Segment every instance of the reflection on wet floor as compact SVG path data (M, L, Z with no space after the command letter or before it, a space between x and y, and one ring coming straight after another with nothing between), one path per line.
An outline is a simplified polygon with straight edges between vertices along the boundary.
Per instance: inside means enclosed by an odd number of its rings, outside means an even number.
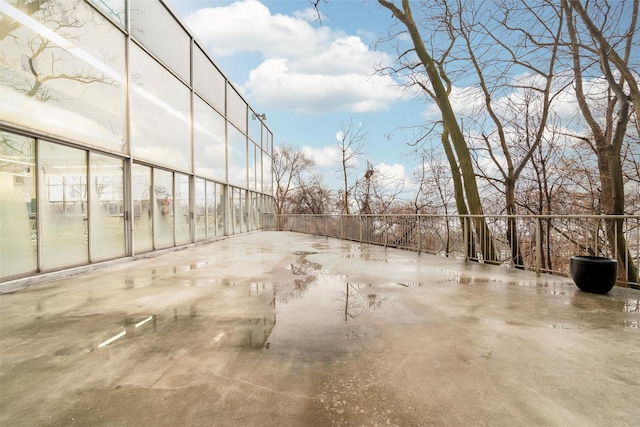
M616 375L628 377L626 384L639 385L633 362L633 342L640 328L640 293L615 288L609 295L590 295L577 290L569 279L493 268L361 245L295 236L278 257L267 253L271 235L259 245L233 250L231 243L222 251L204 247L193 248L194 258L181 253L124 267L2 297L2 395L15 409L28 397L23 409L12 411L9 421L25 419L37 401L43 417L28 425L70 425L72 417L81 425L96 425L137 407L147 417L172 402L182 406L167 411L196 408L190 420L222 425L272 425L290 416L292 425L372 425L389 420L393 425L460 425L470 418L451 417L449 407L477 403L474 413L482 410L481 392L495 390L500 402L511 400L513 407L533 397L537 399L532 405L552 401L570 405L575 399L562 400L575 381L574 359L588 362L580 387L589 388L591 372L603 372L597 387L610 385L603 397L619 389ZM423 397L436 388L446 418L431 417L430 410L409 412L405 408L429 404ZM480 423L492 425L504 418L501 408L495 407L498 418L483 418ZM538 410L527 408L510 421L523 420ZM538 417L539 425L585 425L577 423L548 422ZM174 417L170 425L187 425L184 418ZM47 417L60 407L66 408L49 422ZM602 366L614 356L616 368ZM257 408L247 419L243 410ZM0 424L18 425L0 418ZM471 392L468 378L475 377Z
M104 331L112 334L101 338L96 348L102 348L119 344L122 338L143 337L150 333L170 333L171 327L166 323L170 319L176 323L183 319L197 320L199 324L189 324L188 327L209 328L213 331L213 341L218 345L255 349L263 348L268 349L271 345L269 339L276 325L276 314L282 319L303 308L316 323L352 322L374 312L385 309L385 305L393 304L393 298L398 289L409 291L425 288L426 284L420 281L410 281L358 283L348 276L325 273L321 264L310 259L319 252L313 251L295 251L293 260L286 268L291 272L291 283L275 285L271 283L256 281L240 286L229 278L207 278L202 282L198 282L188 277L175 277L209 265L209 260L169 267L151 269L148 276L142 275L123 279L124 289L131 290L152 284L157 285L162 278L170 276L174 278L172 283L185 287L204 282L208 286L231 289L249 298L260 298L259 306L250 309L258 313L231 327L220 327L235 318L219 317L214 309L204 309L195 304L190 305L186 316L179 314L178 308L173 308L170 315L160 313L127 317L121 330ZM562 298L578 310L578 316L585 317L614 312L640 313L640 298L621 299L608 295L598 295L586 294L567 286L566 281L545 282L506 280L483 277L449 269L440 269L447 275L443 282L465 285L484 286L504 290L510 287L529 288L538 294L545 294ZM351 246L343 258L361 258L366 253L369 261L395 264L416 264L416 259L385 259ZM574 322L547 322L546 326L556 329L574 329L578 327ZM640 328L640 322L636 319L624 319L613 323L628 328ZM37 300L35 310L42 314L46 300ZM91 296L87 296L87 303L91 303Z
M126 318L124 324L124 330L99 344L97 348L102 348L114 342L123 337L131 338L135 336L136 329L146 324L151 321L153 326L153 332L155 333L157 329L157 318L155 315L151 315L137 322L136 322L131 318Z

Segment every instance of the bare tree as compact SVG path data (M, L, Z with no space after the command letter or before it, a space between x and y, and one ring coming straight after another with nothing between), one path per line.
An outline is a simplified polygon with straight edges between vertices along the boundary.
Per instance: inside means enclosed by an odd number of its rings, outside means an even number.
M340 153L340 172L342 176L342 190L341 194L342 200L342 213L351 214L350 206L352 193L355 183L351 181L350 170L357 168L357 162L361 156L367 141L367 135L364 121L358 124L354 123L353 118L350 118L348 122L341 120L340 125L340 130L337 136L337 147Z
M290 209L291 213L300 214L323 214L328 212L333 198L332 191L327 188L317 177L311 176L308 182L301 180L298 181L297 185L293 190L289 199Z
M302 150L286 145L274 147L273 168L274 180L276 185L275 200L275 213L278 214L288 213L289 203L289 199L294 188L303 180L303 176L315 163L312 159L307 156Z
M371 162L367 161L367 169L362 177L357 180L353 188L353 197L359 207L359 214L381 214L388 213L391 208L396 202L404 187L404 181L384 172L378 168L375 168Z
M52 100L60 102L65 101L61 91L49 88L55 81L72 81L85 85L96 83L111 85L119 85L113 77L86 62L79 66L72 53L59 46L43 35L18 32L22 28L22 24L9 19L5 26L4 19L0 35L0 40L13 39L23 53L20 60L24 75L5 74L2 76L3 84L25 94L25 96L45 101ZM69 40L75 40L81 44L89 29L98 25L95 12L91 13L85 12L92 9L77 8L79 0L67 1L56 0L38 1L26 1L20 0L14 6L34 16L40 23ZM105 63L109 63L111 58L103 58ZM69 67L66 63L73 63L74 67Z
M624 184L621 155L629 122L631 118L630 100L634 100L635 106L640 105L640 97L636 78L629 68L629 63L636 30L640 0L632 0L630 27L620 35L610 34L605 38L603 27L607 28L612 15L617 14L628 13L628 9L621 7L615 9L609 4L593 4L588 10L575 0L562 0L561 4L566 11L566 23L570 42L575 80L575 92L580 110L590 130L597 156L604 214L621 215L625 213ZM610 245L617 254L621 269L620 275L632 282L638 282L638 271L634 263L624 261L631 258L624 234L622 219L609 221L608 237ZM590 98L584 87L584 78L585 64L597 64L603 74L607 84L607 91L598 95L606 101L604 123L595 114L598 108L598 102ZM590 37L583 37L578 27L578 21L574 17L574 12L579 16ZM597 26L592 16L598 16L602 26ZM616 81L612 66L617 70L619 77ZM623 55L617 53L618 48L623 50ZM630 91L628 96L624 90Z
M455 35L451 31L452 14L445 5L442 15L436 18L440 22L445 21L445 30L450 38L450 43L440 59L434 59L427 49L417 24L413 17L409 0L402 0L402 10L391 1L377 0L381 5L392 12L394 17L398 19L406 28L412 41L413 49L419 60L419 64L407 65L414 70L419 66L424 67L428 78L427 82L416 81L436 103L442 115L443 125L442 140L446 147L449 140L453 146L457 160L457 165L450 159L452 166L452 173L461 173L464 193L477 235L481 236L482 254L485 261L492 262L498 261L494 245L492 235L486 223L470 151L453 108L450 97L450 91L451 81L444 69L444 63L455 40Z

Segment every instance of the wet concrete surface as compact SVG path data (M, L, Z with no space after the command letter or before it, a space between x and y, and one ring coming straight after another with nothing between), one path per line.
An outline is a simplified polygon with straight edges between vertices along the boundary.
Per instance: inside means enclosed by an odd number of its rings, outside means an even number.
M568 278L518 271L385 248L286 232L258 232L118 265L0 295L0 426L337 426L524 425L565 426L640 425L640 291L618 288L603 296L580 292Z

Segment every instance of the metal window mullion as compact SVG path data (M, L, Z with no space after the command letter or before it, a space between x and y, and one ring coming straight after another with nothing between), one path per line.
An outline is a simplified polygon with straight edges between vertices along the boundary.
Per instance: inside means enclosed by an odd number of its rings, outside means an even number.
M42 221L41 214L42 210L40 206L41 204L41 195L43 191L42 187L47 185L44 181L44 177L42 177L42 185L40 185L40 178L41 172L39 167L40 163L39 153L40 151L40 139L36 138L34 141L35 173L34 175L36 191L36 207L35 211L36 229L36 271L41 273L43 264L42 261Z
M85 150L86 174L85 172L86 181L86 185L85 189L86 193L86 221L87 249L88 262L93 263L92 254L91 224L92 219L91 210L91 202L92 200L90 188L91 180L91 173L90 152Z

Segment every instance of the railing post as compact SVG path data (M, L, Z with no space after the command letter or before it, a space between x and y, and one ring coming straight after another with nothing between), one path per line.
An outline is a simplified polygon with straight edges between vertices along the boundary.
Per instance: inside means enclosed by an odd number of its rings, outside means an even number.
M388 233L389 227L389 220L387 216L385 214L383 217L383 223L385 224L384 229L384 246L386 249L388 242L388 237L389 231Z
M421 220L420 215L416 215L416 224L417 244L417 249L419 255L421 252Z
M469 225L469 221L468 217L461 216L462 221L463 219L462 225L463 223L463 230L464 249L463 247L464 257L465 261L468 261L468 257L469 253L468 254L469 242L469 234L468 229Z
M536 262L535 264L537 273L540 273L542 265L542 261L541 232L542 227L541 226L541 221L540 217L536 217L535 223L536 235L535 242L536 248L535 250Z
M328 215L325 214L324 216L325 220L325 231L324 236L327 237L328 237Z

